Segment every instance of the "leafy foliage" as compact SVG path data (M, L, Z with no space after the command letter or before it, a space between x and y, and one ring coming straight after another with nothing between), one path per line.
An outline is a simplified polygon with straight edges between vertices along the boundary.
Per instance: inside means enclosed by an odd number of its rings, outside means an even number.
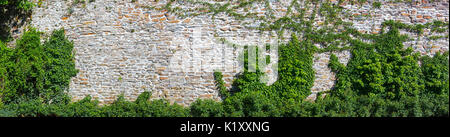
M225 87L221 72L215 72L216 85L224 101L218 102L211 100L197 100L188 108L175 104L171 104L165 99L150 100L151 92L144 92L134 101L127 101L123 96L119 96L115 102L109 105L99 106L97 101L88 96L77 102L69 102L70 98L64 92L67 88L70 78L76 75L72 54L73 44L65 38L63 30L53 32L52 36L41 45L40 40L40 33L34 29L27 31L17 42L17 47L12 49L0 42L0 116L38 117L43 116L88 117L187 117L191 116L199 117L308 117L410 117L449 116L449 53L438 53L433 57L421 56L410 48L405 49L403 43L410 38L406 35L400 35L399 31L404 30L420 34L427 28L434 32L442 33L448 30L448 23L437 21L430 23L414 25L409 25L394 21L387 21L382 24L382 31L378 34L364 34L352 28L337 16L342 10L336 5L314 1L305 1L305 5L312 4L321 4L320 8L314 9L312 14L307 17L305 9L295 9L300 13L294 15L289 11L300 6L297 1L293 1L285 17L276 20L270 24L261 24L259 30L275 30L281 36L285 30L293 31L292 39L287 43L279 46L278 80L270 86L260 82L259 78L263 75L257 64L248 64L248 52L243 53L245 66L244 70L233 83L234 88L230 91ZM329 68L336 73L337 80L334 89L318 94L318 98L313 102L304 100L310 94L314 79L313 58L314 53L337 51L350 49L352 56L347 65L340 63L335 55L330 56ZM243 15L233 12L239 8L245 8L255 2L261 2L261 0L243 2L238 5L223 4L195 3L205 5L203 14L210 13L214 15L221 13L226 13L237 18L254 17L249 14ZM316 13L326 18L324 25L313 25ZM171 8L172 0L164 9L174 12L175 8ZM313 45L318 43L325 48L319 49ZM248 67L256 67L256 72L249 71ZM357 0L360 4L368 2L365 0ZM4 0L0 0L0 5L5 4ZM260 17L258 20L268 21Z
M306 96L310 94L310 90L314 77L312 66L313 55L318 49L308 41L299 41L294 34L290 42L279 47L279 80L268 87L259 81L259 77L263 74L258 67L256 72L249 72L247 68L233 83L237 90L227 90L223 85L222 76L220 72L215 73L218 88L225 97L222 103L211 100L196 100L189 109L175 104L171 105L167 100L155 100L149 101L150 93L145 91L133 102L125 100L122 95L113 104L100 107L97 102L89 97L77 102L60 101L51 104L49 100L59 97L46 95L65 95L61 91L68 83L67 79L76 74L71 63L73 45L64 38L63 31L55 31L51 37L44 44L40 44L39 32L32 29L26 33L17 43L17 48L11 49L1 44L1 80L2 98L6 104L0 107L0 116L36 117L45 116L89 117L172 117L177 116L186 117L190 116L199 117L259 117L300 116L317 117L330 116L347 117L359 116L364 117L395 116L448 116L448 101L449 89L448 66L448 52L442 54L438 53L433 57L421 57L410 49L404 49L402 42L409 38L404 35L400 35L397 27L393 24L388 32L371 36L373 43L365 43L360 40L352 40L352 57L346 66L340 63L335 55L331 55L329 66L337 75L337 82L335 88L327 92L325 98L319 98L314 102L305 101ZM58 79L53 75L61 75ZM68 72L58 72L64 69ZM248 52L243 55L248 57Z
M276 108L282 108L288 104L294 102L299 102L311 93L310 90L314 80L314 71L312 68L312 64L313 54L316 49L311 43L305 42L299 42L296 36L292 35L293 39L288 43L279 47L279 79L273 84L267 87L264 83L260 83L259 78L263 73L256 66L256 72L249 72L245 67L243 74L236 79L233 84L237 87L237 91L234 91L232 96L225 99L223 103L226 114L226 116L254 116L258 117L265 116L281 116L280 111ZM249 53L244 53L246 59ZM245 64L248 64L248 60L245 60Z
M160 100L148 101L150 93L148 92L143 92L138 98L135 102L126 101L123 96L119 96L117 100L111 105L102 107L102 116L111 117L176 117L178 116L185 117L189 116L189 111L185 108L176 104L172 105L166 100Z
M17 103L12 103L5 106L0 110L0 116L3 117L178 117L185 117L189 116L189 110L181 106L177 105L170 105L167 101L163 100L159 100L151 101L145 100L133 102L127 101L122 96L117 99L113 104L100 107L97 100L93 100L89 95L83 99L77 102L52 104L47 104L42 101L38 99L28 100L21 101ZM148 92L144 92L140 97L148 95Z
M381 8L381 4L382 6L381 2L373 2L372 5L374 8Z
M14 6L18 7L18 8L23 10L28 11L32 9L34 5L33 3L27 0L0 0L0 6Z
M216 81L216 86L217 86L220 93L223 98L227 98L226 97L230 96L230 94L227 90L225 86L225 82L223 80L223 76L221 72L214 72L214 76Z
M202 100L200 99L196 101L190 106L190 111L192 116L197 117L223 117L225 113L222 104L213 100Z
M34 5L33 3L27 0L0 0L0 40L4 42L8 42L12 40L11 33L12 32L19 31L15 29L11 30L12 27L19 28L23 25L28 21L30 16L31 16L31 10Z
M23 36L17 40L16 48L12 49L2 46L2 53L1 68L2 72L1 78L3 82L2 99L5 103L13 102L22 98L26 99L41 98L47 103L58 102L67 102L71 100L64 92L68 88L71 77L75 76L78 71L75 68L72 51L73 47L73 43L67 40L64 35L64 30L60 30L54 31L50 38L43 44L40 43L40 33L31 27L30 30L25 32Z

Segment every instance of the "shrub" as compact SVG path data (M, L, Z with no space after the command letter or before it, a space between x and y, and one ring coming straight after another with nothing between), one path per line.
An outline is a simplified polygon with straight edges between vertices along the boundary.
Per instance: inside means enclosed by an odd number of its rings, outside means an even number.
M150 94L149 92L143 92L138 98L135 102L126 101L123 95L119 96L117 100L113 104L106 106L102 107L103 111L103 116L110 117L186 117L190 115L188 109L176 104L171 105L168 101L162 99L158 100L148 101Z
M75 65L73 51L73 42L70 41L65 37L63 29L54 31L50 38L43 44L44 51L44 55L46 58L44 66L45 71L44 76L45 81L43 85L44 91L47 97L47 98L58 99L57 95L58 96L62 96L64 91L67 91L71 78L75 76L79 71L75 69ZM71 100L53 100L56 101L66 101L66 103Z
M43 98L45 103L60 102L69 102L70 98L63 92L68 89L71 77L75 76L78 71L75 69L74 58L72 53L73 43L67 40L64 35L64 30L60 30L54 31L49 39L43 44L40 43L40 32L31 27L21 38L17 40L16 47L12 49L2 46L2 57L0 71L2 82L5 88L2 91L2 98L4 102L9 103L17 100L18 98L23 97L30 99Z
M3 97L5 93L3 92L9 92L10 89L8 77L8 69L6 68L10 68L7 66L11 65L10 60L11 55L10 54L12 53L9 48L8 49L4 43L0 41L0 109L3 103L2 97Z
M35 5L31 2L27 0L0 0L0 6L14 6L18 8L26 11L31 10L34 6Z
M231 96L225 99L223 103L227 116L253 116L257 117L276 116L282 116L282 112L278 109L288 104L294 102L300 102L310 94L310 88L312 87L314 76L314 71L312 68L313 53L317 50L311 43L298 41L297 36L293 35L292 40L288 43L279 47L279 78L276 82L267 87L264 83L260 83L259 78L263 74L256 64L256 72L251 72L247 71L247 65L244 69L244 72L237 78L233 84L237 87L238 91ZM244 53L245 58L244 63L247 64L248 52Z
M222 98L226 98L226 97L230 96L230 92L228 92L225 86L225 82L223 80L223 76L221 72L214 72L214 77L216 81L216 86L217 86L219 91Z
M320 104L329 112L322 111L323 116L336 116L336 114L344 116L397 116L448 116L448 99L448 52L443 56L438 53L434 58L426 57L422 58L422 67L417 63L420 59L418 53L412 53L411 48L403 49L403 43L408 37L400 35L397 26L390 26L390 31L374 37L374 44L355 43L352 53L352 57L346 67L343 67L333 55L330 59L330 68L337 73L338 80L334 89L324 100L319 100Z

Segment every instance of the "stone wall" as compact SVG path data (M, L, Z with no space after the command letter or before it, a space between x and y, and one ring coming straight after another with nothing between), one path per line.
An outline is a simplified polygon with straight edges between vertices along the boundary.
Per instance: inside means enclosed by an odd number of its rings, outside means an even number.
M221 100L214 83L213 70L219 70L223 71L226 86L230 87L234 76L241 72L242 64L239 63L239 55L243 49L225 44L221 39L241 45L255 45L274 44L280 39L274 33L266 32L260 33L256 30L246 28L242 26L243 22L256 26L262 22L253 22L249 20L239 21L220 13L212 19L209 15L202 15L194 17L181 18L166 11L148 8L148 6L164 7L166 0L140 0L96 0L90 3L74 5L71 0L43 0L41 5L33 10L32 20L31 24L43 32L50 32L55 29L64 28L69 39L74 41L75 47L76 68L80 70L77 76L72 79L69 92L75 100L79 100L87 95L91 95L102 103L110 103L123 93L127 99L134 100L142 91L152 91L152 98L167 98L170 102L188 105L199 98L208 98L216 100ZM364 33L379 33L381 22L391 19L410 24L425 23L435 20L449 21L448 0L431 3L424 1L409 3L400 3L382 2L382 8L373 8L369 2L360 6L346 3L341 5L347 14L362 15L369 14L372 16L361 19L353 16L343 19L353 23L355 28ZM330 52L315 54L314 66L316 77L310 98L314 98L317 92L329 90L334 86L335 75L327 68ZM431 35L429 30L425 30L425 34L413 41L405 42L405 46L411 46L416 51L424 55L432 55L438 51L448 51L448 37L436 40L430 40L426 37ZM284 16L291 1L287 0L271 1L270 6L277 18ZM351 56L349 51L335 52L342 63L346 63ZM254 5L250 11L264 14L266 10L263 5ZM180 6L188 7L193 6L187 3L174 3ZM322 20L317 20L316 24L320 24ZM441 35L448 35L448 30L447 32ZM336 4L336 0L332 0Z

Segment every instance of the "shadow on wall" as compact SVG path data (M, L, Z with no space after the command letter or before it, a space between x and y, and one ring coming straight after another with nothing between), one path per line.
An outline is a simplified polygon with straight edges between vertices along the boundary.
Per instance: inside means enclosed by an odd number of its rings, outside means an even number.
M0 4L0 41L7 42L12 40L11 33L19 33L19 28L24 25L31 15L31 10L25 11L26 10L20 8L14 3L4 5Z

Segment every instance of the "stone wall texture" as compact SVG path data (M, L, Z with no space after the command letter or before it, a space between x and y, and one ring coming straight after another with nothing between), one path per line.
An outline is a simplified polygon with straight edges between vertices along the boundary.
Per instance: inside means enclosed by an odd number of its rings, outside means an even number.
M72 0L43 0L41 4L33 10L31 25L43 31L48 33L55 29L64 28L68 38L74 41L75 49L76 68L80 71L72 80L69 91L74 100L79 100L87 95L91 95L102 103L111 103L122 93L127 99L134 100L141 93L145 91L152 91L152 98L166 98L172 103L187 105L200 98L207 98L220 101L213 74L214 70L219 70L223 71L226 86L230 88L233 78L243 70L238 58L243 49L225 44L221 39L241 45L255 45L274 44L280 39L275 34L268 32L262 32L242 26L243 21L238 21L223 14L216 15L214 19L207 15L192 17L182 18L166 11L146 8L150 6L162 7L168 2L164 0L97 0L83 4L74 5ZM386 20L396 20L409 24L423 24L434 20L449 21L449 0L432 2L424 1L415 1L408 3L382 2L381 8L373 8L370 0L366 4L358 5L342 4L345 13L353 15L371 15L370 17L364 16L351 16L343 19L351 23L362 33L378 33L382 22ZM316 74L314 84L310 98L314 98L317 92L329 90L334 86L335 76L328 67L330 52L316 53L313 67ZM449 51L448 37L435 40L427 39L431 35L448 35L448 31L441 34L432 34L429 30L425 30L425 34L420 36L410 33L411 36L421 38L406 42L405 45L424 55L432 55L438 51ZM271 0L270 6L277 18L284 16L292 0ZM335 52L341 62L346 64L351 56L349 51ZM266 10L263 5L255 4L250 11L264 14ZM177 1L176 5L188 7L196 6ZM260 22L247 21L247 24L258 26ZM322 23L319 17L316 24ZM213 3L221 1L209 1ZM336 0L330 0L336 4Z

